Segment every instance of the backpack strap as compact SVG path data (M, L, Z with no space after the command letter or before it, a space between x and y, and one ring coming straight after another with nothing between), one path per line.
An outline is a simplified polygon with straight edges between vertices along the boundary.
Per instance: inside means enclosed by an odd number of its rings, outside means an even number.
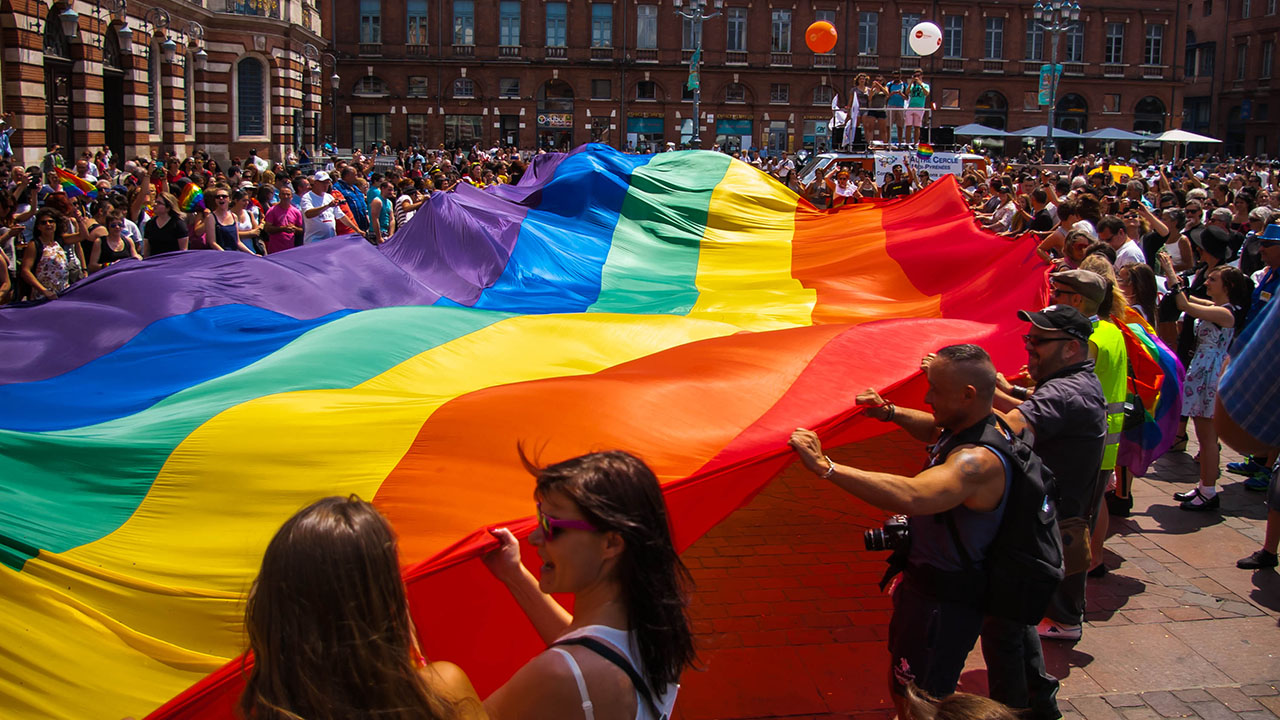
M574 645L583 647L595 653L616 666L627 674L638 694L643 698L653 717L659 720L666 720L666 716L660 712L655 702L654 697L646 682L634 667L624 656L608 645L594 638L588 637L578 637L557 642L552 645L553 648L560 646Z

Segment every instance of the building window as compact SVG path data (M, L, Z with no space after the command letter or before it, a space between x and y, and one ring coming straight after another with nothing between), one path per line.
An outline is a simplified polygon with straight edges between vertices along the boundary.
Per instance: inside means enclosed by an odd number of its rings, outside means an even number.
M1148 65L1161 65L1163 60L1163 43L1164 25L1149 24L1146 28L1144 51L1144 62Z
M636 99L639 101L656 101L656 83L652 81L639 81L636 87Z
M739 83L731 83L726 86L725 95L725 101L728 103L745 103L745 86Z
M792 20L790 10L774 10L772 14L771 35L771 51L778 53L791 53Z
M1123 62L1123 50L1125 23L1119 22L1106 22L1105 37L1104 64L1119 64Z
M509 99L518 99L520 96L520 82L518 78L501 78L499 81L499 90L498 94L500 98Z
M381 44L381 0L360 0L360 44Z
M1261 64L1259 78L1271 78L1274 59L1274 41L1270 40L1265 40L1261 46Z
M859 55L873 56L878 54L878 12L870 11L859 12L858 35L858 51Z
M1078 63L1083 62L1084 54L1084 34L1082 22L1075 22L1070 25L1066 36L1067 56L1066 61Z
M1027 24L1026 30L1025 49L1025 59L1032 61L1040 61L1044 60L1044 33L1035 21L1032 21Z
M427 0L407 0L406 7L406 26L407 30L406 43L412 45L424 45L428 44L427 9Z
M649 4L642 4L637 6L637 49L657 49L657 5Z
M359 96L371 96L384 97L389 94L385 82L376 76L368 75L358 80L353 88L353 94Z
M1275 15L1277 12L1277 0L1267 0L1267 15Z
M262 61L252 57L241 58L237 66L237 84L236 93L237 115L237 135L242 137L247 136L265 136L266 100L265 69ZM157 62L156 72L157 76L159 71ZM159 53L152 52L153 58Z
M604 3L591 3L591 46L605 48L612 47L612 5Z
M813 93L813 105L820 106L829 106L833 100L834 92L832 86L826 85L816 86Z
M1034 90L1032 91L1024 91L1023 111L1037 111L1040 109L1039 102L1039 92Z
M501 0L499 8L499 42L500 46L516 47L520 46L521 3L517 0Z
M407 116L408 136L408 143L411 145L425 145L427 142L427 122L428 116L425 114L410 114Z
M1247 62L1247 45L1241 44L1236 46L1236 71L1235 78L1242 81L1245 77L1245 73Z
M427 97L428 93L428 76L408 76L407 97Z
M1248 19L1252 14L1251 10L1252 8L1252 0L1241 0L1241 19Z
M903 57L914 57L919 55L912 48L910 44L910 32L921 20L922 15L911 13L903 13L901 16L900 29L900 55Z
M986 17L985 22L984 45L984 59L1003 59L1003 53L1004 17Z
M746 30L747 8L727 8L727 39L726 50L730 52L746 52Z
M1200 49L1199 76L1212 77L1215 70L1215 64L1216 44L1210 44L1209 47Z
M1204 0L1203 11L1203 16L1207 17L1212 15L1213 5L1212 0Z
M466 78L456 78L453 84L453 92L452 94L454 98L474 98L474 83L472 79Z
M551 47L566 47L567 6L567 2L549 2L546 7L546 46Z
M961 58L963 46L963 25L964 17L960 15L945 15L944 19L943 36L943 57L948 58Z
M448 148L469 147L480 142L482 138L482 115L449 115L444 118L445 122L444 143Z
M942 88L941 101L939 106L944 109L959 109L960 105L960 90L957 88Z
M815 10L815 21L822 21L827 22L835 26L836 18L836 11L832 10ZM826 55L835 55L834 47L832 50L821 54Z
M770 87L770 103L779 104L789 104L789 84L781 83L773 83Z
M695 50L701 41L701 24L697 24L692 20L688 18L682 18L682 50Z
M375 144L383 144L386 140L386 115L380 114L352 114L352 135L353 148L366 149Z
M591 82L591 96L593 100L612 100L611 85L611 80L607 79L593 79Z
M1121 104L1121 96L1118 94L1103 94L1102 111L1104 113L1119 113Z
M453 0L453 45L474 45L474 0Z

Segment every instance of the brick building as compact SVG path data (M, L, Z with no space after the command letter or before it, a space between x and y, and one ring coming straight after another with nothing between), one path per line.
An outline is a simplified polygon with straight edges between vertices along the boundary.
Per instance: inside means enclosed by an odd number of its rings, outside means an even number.
M512 0L352 0L336 6L334 40L341 79L336 108L339 144L360 146L371 142L449 144L514 142L524 146L576 144L592 140L618 145L684 141L692 129L691 93L685 88L689 60L696 45L693 24L677 15L670 0L523 2ZM1035 103L1038 67L1049 59L1049 38L1031 27L1031 1L892 0L756 2L725 0L719 16L704 23L701 116L703 144L795 149L821 141L833 91L848 87L856 73L922 68L933 87L937 127L978 121L1015 130L1046 122L1046 112ZM1182 4L1173 0L1113 0L1104 5L1086 4L1078 30L1061 38L1060 59L1066 66L1059 95L1060 127L1087 130L1102 127L1157 130L1170 128L1169 116L1181 113ZM915 56L904 41L906 29L925 18L944 28L944 47L932 57ZM835 24L841 37L833 53L816 55L804 46L804 28L819 18Z
M69 164L83 150L95 151L105 146L124 157L144 156L155 150L187 155L198 145L216 157L245 156L252 147L264 156L282 157L288 147L315 142L313 127L320 113L319 74L306 72L305 45L322 46L320 15L311 0L102 0L47 3L43 0L5 0L0 9L0 31L4 50L0 70L4 111L15 113L14 153L26 164L39 163L48 144L59 143Z
M1280 152L1280 124L1270 111L1274 105L1280 113L1280 80L1273 80L1277 38L1280 33L1280 17L1276 0L1193 0L1188 3L1189 11L1186 34L1184 128L1224 140L1227 153L1277 156Z

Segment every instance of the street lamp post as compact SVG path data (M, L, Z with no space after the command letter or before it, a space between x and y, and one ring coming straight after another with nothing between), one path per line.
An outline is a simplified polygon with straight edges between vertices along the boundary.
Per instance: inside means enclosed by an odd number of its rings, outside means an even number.
M693 88L693 125L690 143L694 149L701 149L700 128L701 124L700 115L701 78L698 67L701 63L702 47L702 25L704 21L720 16L719 10L707 15L703 11L709 0L688 0L688 10L675 10L678 15L693 22L693 34L696 40L696 46L690 69L691 74L698 73L698 81ZM715 8L723 7L723 0L713 0ZM682 6L684 0L673 0L674 6L678 8Z
M1033 9L1033 17L1041 31L1051 35L1050 94L1045 152L1046 161L1056 153L1053 137L1056 104L1058 96L1058 52L1059 36L1071 29L1080 16L1080 6L1078 0L1037 0Z
M334 141L333 146L335 154L338 148L338 142L337 133L338 129L337 116L337 99L340 82L340 78L337 73L336 64L336 56L330 52L325 52L321 54L322 66L332 67L333 73L329 78L331 90L331 135Z

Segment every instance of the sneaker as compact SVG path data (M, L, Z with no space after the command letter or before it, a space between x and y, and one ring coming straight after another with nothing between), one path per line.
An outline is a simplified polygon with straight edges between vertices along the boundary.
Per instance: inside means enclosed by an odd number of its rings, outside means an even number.
M1039 635L1042 639L1046 639L1068 641L1077 641L1081 639L1082 635L1082 625L1070 625L1058 623L1050 619L1046 618L1038 625L1037 630Z
M1227 463L1226 468L1228 472L1239 475L1246 476L1251 476L1260 472L1264 472L1268 469L1256 462L1251 455L1248 460L1241 462L1233 462Z
M1251 555L1237 561L1237 567L1240 569L1254 569L1275 568L1280 563L1280 559L1276 554L1269 552L1264 549L1260 549Z
M1204 512L1218 510L1220 503L1220 495L1216 493L1213 497L1206 499L1200 493L1198 488L1192 491L1193 497L1187 499L1180 503L1179 507L1183 510L1198 512Z
M1119 517L1129 517L1133 507L1133 496L1121 498L1112 491L1107 491L1105 495L1105 500L1109 514Z
M1264 469L1253 474L1243 482L1244 489L1261 492L1266 491L1270 484L1272 476L1272 471Z

